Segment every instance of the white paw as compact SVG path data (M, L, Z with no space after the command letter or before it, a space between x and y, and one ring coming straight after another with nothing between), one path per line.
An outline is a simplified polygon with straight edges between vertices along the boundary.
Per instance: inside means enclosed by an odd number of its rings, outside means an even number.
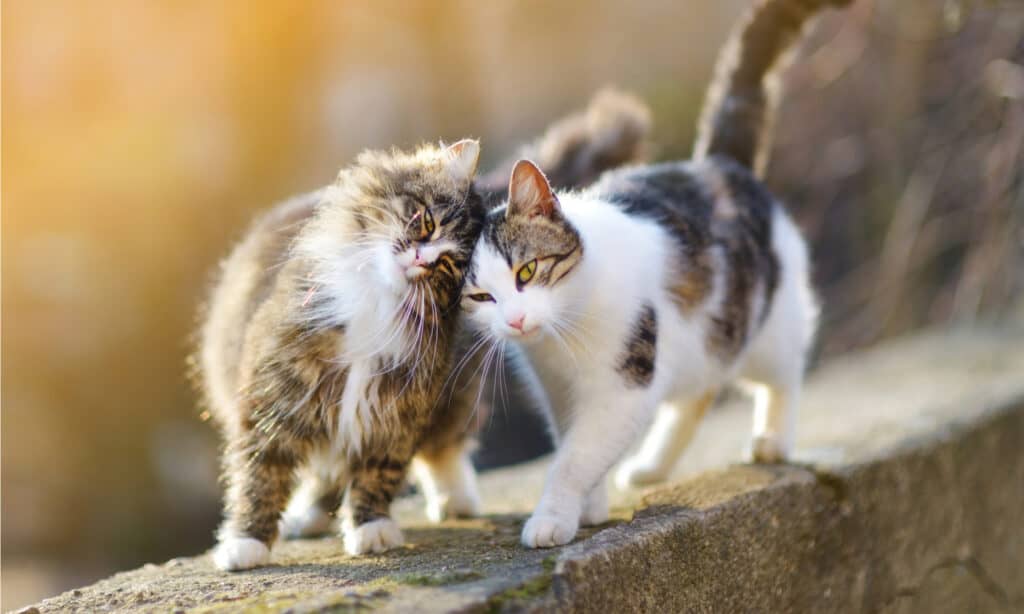
M345 551L351 555L359 555L371 552L378 553L403 544L404 538L397 524L391 518L382 518L364 524L354 528L346 527L344 531L344 543Z
M280 525L280 534L287 539L293 539L319 536L330 532L334 518L316 505L311 505L301 510L296 510L289 507L282 517Z
M230 571L243 570L265 565L269 562L270 551L267 545L256 539L249 537L227 537L220 540L213 554L214 563L221 570Z
M624 490L630 488L642 487L651 485L665 481L668 476L668 472L662 469L650 465L639 459L633 458L626 461L619 469L616 473L615 480L616 485L619 489Z
M521 539L523 545L531 548L559 546L568 543L574 538L579 525L578 518L565 515L552 514L537 512L529 518L523 529Z
M594 526L602 524L608 520L609 516L609 510L606 495L602 485L599 492L592 493L586 500L584 504L580 520L581 526Z
M771 434L765 434L753 438L751 445L750 458L752 462L766 464L775 464L785 462L789 456L790 450L790 446L782 441L778 436Z
M468 492L460 492L428 498L426 506L426 514L429 520L434 523L439 523L449 517L475 517L481 514L481 505L478 494L474 491Z

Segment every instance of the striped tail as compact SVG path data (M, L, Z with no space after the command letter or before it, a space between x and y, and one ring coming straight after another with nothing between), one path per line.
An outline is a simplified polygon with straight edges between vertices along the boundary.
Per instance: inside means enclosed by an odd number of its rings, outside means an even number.
M757 0L737 25L720 55L701 116L693 158L700 159L715 155L727 156L748 167L761 177L766 167L777 88L770 79L781 59L798 39L804 24L819 11L829 6L841 7L849 4L852 0Z

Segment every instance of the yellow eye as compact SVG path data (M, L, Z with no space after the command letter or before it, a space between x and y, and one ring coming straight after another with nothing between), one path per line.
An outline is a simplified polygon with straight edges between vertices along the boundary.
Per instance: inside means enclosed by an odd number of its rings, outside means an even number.
M476 302L495 302L495 300L491 294L483 292L468 295L468 298Z
M435 227L434 219L430 210L425 208L421 216L421 237L425 239L430 237L434 233Z
M534 259L522 266L517 273L517 280L519 284L526 284L532 279L536 271L537 261Z

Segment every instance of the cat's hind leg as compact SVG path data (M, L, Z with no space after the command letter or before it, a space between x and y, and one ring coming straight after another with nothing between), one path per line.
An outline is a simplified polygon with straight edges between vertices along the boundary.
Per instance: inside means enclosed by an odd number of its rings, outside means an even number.
M754 401L752 441L750 451L751 461L764 463L778 463L790 458L795 441L798 410L804 374L807 349L813 330L813 319L793 296L781 294L764 328L751 347L740 374L740 383L752 393Z
M655 419L637 453L622 464L616 474L616 485L621 489L644 486L664 481L667 477L683 452L691 441L702 418L715 399L715 393L709 392L696 399L667 401L659 406Z
M344 475L344 462L326 454L312 454L307 465L300 470L298 477L298 485L287 506L281 520L281 536L287 539L295 539L320 536L331 532L342 500L347 479Z
M413 459L412 470L426 500L426 512L428 519L435 523L440 522L449 517L470 517L479 515L481 510L480 498L477 487L476 474L470 458L470 440L464 439L439 449L426 447Z
M795 440L798 409L807 357L816 330L819 308L811 287L806 244L792 221L778 208L773 219L773 248L779 260L781 275L765 323L753 341L740 374L741 379L754 382L754 414L751 456L755 462L775 463L784 461L791 456Z
M795 441L796 422L798 413L800 386L798 382L778 383L747 382L747 386L753 390L754 406L753 431L750 452L750 460L759 463L781 463L790 458Z
M782 297L782 305L777 304L762 333L754 342L740 374L740 380L744 387L752 393L754 402L752 439L750 451L751 461L764 463L778 463L790 458L795 441L797 418L805 365L806 347L810 332L804 330L811 320L797 313L793 306L785 304L786 298Z
M475 431L478 418L476 411L483 383L480 368L483 353L473 350L475 337L460 337L458 341L465 354L455 369L455 378L448 393L442 393L440 402L442 406L435 412L433 424L423 438L412 464L412 472L426 500L426 514L429 520L436 523L453 516L479 516L481 505L477 488L476 475L470 456L475 444L471 434Z

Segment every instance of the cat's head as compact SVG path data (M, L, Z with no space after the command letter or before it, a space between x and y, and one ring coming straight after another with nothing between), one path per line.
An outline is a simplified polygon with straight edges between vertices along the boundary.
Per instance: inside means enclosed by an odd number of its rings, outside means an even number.
M520 160L513 170L509 187L509 200L506 207L497 209L488 216L473 255L473 261L463 292L462 304L474 325L494 337L524 340L539 338L546 332L557 332L571 307L568 286L583 255L583 245L578 232L563 214L558 199L540 169L528 160Z
M306 238L305 251L319 259L343 248L342 264L349 268L356 267L365 281L378 283L399 296L414 294L443 308L456 304L469 260L483 221L484 211L481 199L472 186L480 151L479 143L474 140L464 140L449 146L425 145L411 153L394 150L388 152L368 151L359 155L354 165L341 171L337 181L328 191L318 215L317 229Z

